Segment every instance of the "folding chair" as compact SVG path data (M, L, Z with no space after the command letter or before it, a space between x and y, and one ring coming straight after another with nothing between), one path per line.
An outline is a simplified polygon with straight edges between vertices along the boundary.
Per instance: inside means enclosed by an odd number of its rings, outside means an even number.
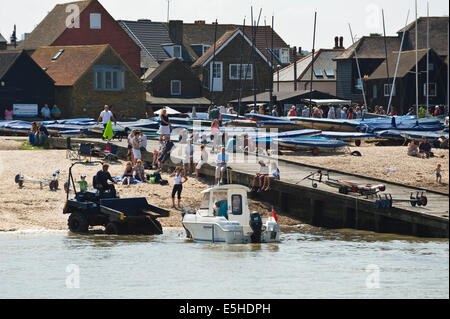
M80 146L79 151L78 149L78 154L81 158L82 156L86 157L89 157L89 161L91 161L92 154L91 151L91 144L89 143L82 143Z
M107 148L104 153L104 157L105 161L109 162L118 160L117 151L118 153L118 146L114 144L108 143L107 144ZM109 148L109 150L107 149ZM108 146L109 144L109 147Z
M69 137L67 137L66 142L66 159L79 159L79 157L78 150L74 148L74 147L71 143L71 138Z

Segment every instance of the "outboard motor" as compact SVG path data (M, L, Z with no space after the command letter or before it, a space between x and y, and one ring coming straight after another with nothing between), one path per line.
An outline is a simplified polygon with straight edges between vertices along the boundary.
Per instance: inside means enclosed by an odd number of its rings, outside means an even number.
M262 224L262 220L260 214L256 212L254 212L250 214L250 221L249 223L253 233L251 236L251 242L254 243L259 243L261 242Z

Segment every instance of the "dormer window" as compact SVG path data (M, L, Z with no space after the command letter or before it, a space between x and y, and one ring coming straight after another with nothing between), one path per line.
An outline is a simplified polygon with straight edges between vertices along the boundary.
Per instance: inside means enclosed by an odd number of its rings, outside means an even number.
M91 13L90 16L90 29L101 29L101 14L97 13Z
M203 54L210 49L211 45L203 45L202 48L202 54Z
M281 63L282 64L288 64L290 63L289 48L274 48L273 51L273 53ZM270 52L270 49L269 50Z
M174 45L173 48L173 57L180 59L182 59L182 50L180 45Z

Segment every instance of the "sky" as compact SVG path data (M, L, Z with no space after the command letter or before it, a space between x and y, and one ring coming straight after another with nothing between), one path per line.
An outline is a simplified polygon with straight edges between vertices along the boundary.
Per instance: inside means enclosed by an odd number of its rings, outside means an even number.
M386 35L395 35L397 31L404 27L409 8L410 9L409 22L413 21L415 16L414 0L267 0L170 0L170 19L179 20L192 23L196 20L204 20L209 24L217 19L219 23L236 24L242 24L245 17L247 26L251 20L251 7L253 6L254 21L262 8L259 25L271 24L273 14L275 23L273 29L291 46L302 47L303 50L311 51L313 43L314 12L317 12L316 42L315 48L330 48L334 46L334 36L344 36L344 47L351 46L351 38L349 28L350 23L354 38L358 38L371 33L383 33L382 9L385 15ZM57 3L70 2L65 0L0 0L0 32L8 41L16 23L18 39L22 38L23 33L32 31L35 27ZM135 20L144 18L154 21L167 21L168 0L99 0L102 4L116 20ZM449 5L447 0L428 0L430 16L449 16ZM427 0L418 0L418 16L427 16Z

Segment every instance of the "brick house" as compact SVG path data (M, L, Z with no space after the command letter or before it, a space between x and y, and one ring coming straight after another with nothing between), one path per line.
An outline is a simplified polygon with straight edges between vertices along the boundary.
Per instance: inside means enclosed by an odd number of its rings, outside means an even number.
M10 108L15 104L37 104L39 110L46 104L52 105L54 101L55 88L53 79L24 51L2 50L0 53L0 116L2 119L6 107Z
M203 95L217 105L224 104L239 97L241 89L241 96L243 97L254 93L253 86L256 93L264 92L269 89L271 84L272 70L271 63L263 53L257 48L253 48L251 40L245 35L241 29L236 29L227 32L196 61L191 67L200 79L203 90Z
M147 89L147 104L155 108L165 106L169 106L180 111L184 111L191 110L194 105L198 111L207 109L211 102L202 96L201 82L198 78L187 65L177 58L170 58L162 62L157 69L152 72L144 81Z
M89 46L64 46L60 47L54 46L37 48L32 57L47 73L55 82L55 103L60 107L63 117L67 118L74 117L90 117L97 118L99 113L105 104L112 106L116 115L120 117L143 117L145 113L145 88L140 79L114 50L110 45L93 45Z
M401 55L391 104L394 111L398 114L406 114L409 108L416 104L416 78L415 74L416 64L415 50L401 52ZM429 105L433 107L436 105L446 105L447 76L447 67L445 63L439 55L431 49L429 51ZM384 61L369 77L366 82L367 90L367 101L370 106L381 105L387 107L391 91L393 80L391 77L388 82L386 75L386 62ZM419 106L426 106L426 72L420 72L420 70L426 70L427 59L426 58L428 49L420 49L418 53L419 83ZM392 52L388 57L388 61L389 69L394 70L397 62L398 52Z
M87 0L61 4L57 4L23 42L17 48L27 50L31 55L39 46L64 46L87 45L95 45L110 44L113 48L138 76L141 76L140 61L140 48L128 35L102 5L96 0Z

